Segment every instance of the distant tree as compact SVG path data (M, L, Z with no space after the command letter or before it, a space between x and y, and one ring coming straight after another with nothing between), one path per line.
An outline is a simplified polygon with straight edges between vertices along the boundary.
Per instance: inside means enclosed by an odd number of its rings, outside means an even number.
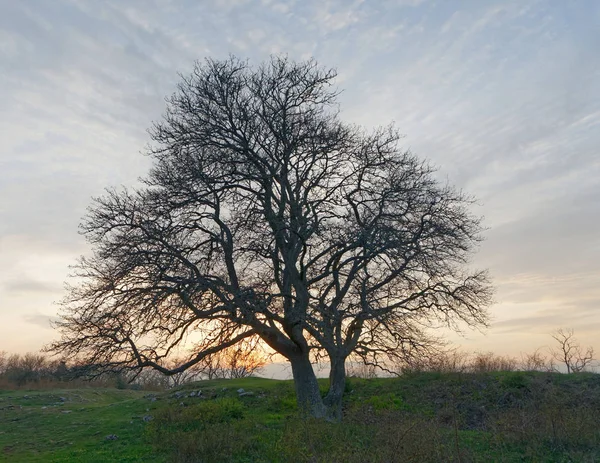
M27 353L22 355L18 354L7 355L5 352L0 352L0 375L4 380L17 386L21 386L32 383L36 383L42 380L50 381L59 379L57 374L60 370L58 361L51 361L43 355L38 353Z
M0 375L4 373L6 368L6 363L8 355L6 351L0 351Z
M174 385L175 386L188 382L201 379L223 379L242 378L247 377L259 372L267 364L267 358L261 351L259 344L259 338L246 339L235 345L226 348L203 357L202 360L191 367L172 376ZM174 368L178 364L184 363L185 360L174 361Z
M267 364L267 358L259 351L257 340L256 338L253 343L246 340L221 352L223 354L220 362L221 368L224 373L223 376L227 378L242 378L251 376L259 372Z
M568 373L584 371L587 367L591 365L594 360L594 349L591 347L583 348L575 338L573 329L563 329L561 328L552 334L553 339L557 342L558 346L551 349L551 354L555 360L565 365Z
M255 336L290 361L300 410L313 416L339 420L346 374L345 361L351 353L377 363L402 354L408 346L418 346L413 337L418 328L441 322L456 329L458 321L472 326L485 324L492 290L485 271L469 271L466 265L481 236L480 220L467 210L473 201L458 190L435 181L433 168L398 147L399 135L393 128L381 128L369 133L338 120L336 93L331 86L336 74L310 61L298 63L276 56L256 69L237 59L197 63L190 77L183 77L176 93L168 99L166 115L150 131L154 164L141 189L108 192L92 204L81 230L93 247L93 255L81 259L76 269L77 282L63 303L62 320L56 324L62 335L49 349L107 368L140 369L151 367L170 375L182 372L214 354ZM203 337L191 358L176 367L169 367L169 358L190 332ZM331 364L329 393L322 398L311 361L316 356L326 356Z

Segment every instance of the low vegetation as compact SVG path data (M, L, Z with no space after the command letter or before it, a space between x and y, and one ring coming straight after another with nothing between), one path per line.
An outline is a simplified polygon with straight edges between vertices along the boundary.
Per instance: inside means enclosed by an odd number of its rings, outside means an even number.
M165 375L152 369L145 369L141 372L121 371L102 371L95 366L52 359L40 353L14 354L10 355L0 350L0 389L36 389L85 387L89 386L155 390L161 390L204 379L220 379L243 378L259 373L266 364L268 359L261 347L254 344L242 343L203 358L202 361L185 370L170 376Z
M518 358L452 350L430 355L396 367L397 378L377 378L378 368L350 361L343 405L343 422L299 418L293 382L251 377L237 378L238 372L245 373L263 362L253 348L242 356L237 350L231 356L211 359L209 374L206 370L168 380L151 370L134 378L121 374L104 374L86 382L77 376L90 368L51 360L39 354L0 355L0 461L31 462L289 462L522 462L600 462L600 374L578 371L590 367L593 350L580 348L571 331L563 331L567 343L559 343L560 350L537 351ZM326 394L328 380L319 380L322 395ZM200 376L217 379L192 381ZM245 367L246 355L252 361Z
M347 384L343 423L298 419L292 382L255 378L203 381L162 392L91 388L0 392L0 460L20 462L289 462L439 462L519 462L524 461L555 462L600 462L600 375L589 373L569 374L515 371L470 373L421 372L404 373L400 378L351 378Z

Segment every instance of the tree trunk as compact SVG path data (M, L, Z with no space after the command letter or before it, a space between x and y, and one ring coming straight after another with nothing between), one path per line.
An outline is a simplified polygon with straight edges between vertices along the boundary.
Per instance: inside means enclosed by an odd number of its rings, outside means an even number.
M324 402L328 410L328 416L330 420L340 421L342 418L342 398L344 393L346 381L345 362L345 357L330 357L331 366L329 378L330 382L330 387Z
M321 419L328 418L327 410L320 393L318 382L311 363L307 354L301 355L290 358L296 393L298 406L301 414Z

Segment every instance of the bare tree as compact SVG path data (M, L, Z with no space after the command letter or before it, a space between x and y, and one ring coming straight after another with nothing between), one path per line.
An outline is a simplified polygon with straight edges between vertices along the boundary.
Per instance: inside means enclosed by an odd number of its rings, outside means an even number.
M594 349L591 347L583 348L575 338L573 329L563 329L561 328L552 334L553 339L558 343L558 348L550 350L552 357L557 361L565 365L568 373L584 371L594 360Z
M52 361L41 354L29 352L23 355L17 354L8 355L4 352L0 352L0 377L17 386L22 386L29 383L37 383L43 380L60 380L65 371L63 367L63 362L56 360Z
M6 351L0 351L0 375L4 373L7 365L7 361L8 355Z
M246 340L223 351L225 355L222 364L222 368L226 373L226 377L231 378L242 378L251 376L259 372L267 364L267 359L259 350L259 346L257 340L248 342Z
M215 352L205 357L197 364L193 368L199 372L201 372L202 377L209 380L226 378L223 366L223 359L227 350L234 348L237 346L232 346L221 351Z
M209 379L221 379L242 378L250 376L259 372L266 364L268 359L261 350L258 337L253 339L246 339L237 344L206 356L198 363L186 371L193 370L198 377Z
M197 363L184 370L178 372L167 376L169 380L168 383L169 387L177 387L187 383L200 380L205 376L206 372L205 363ZM170 368L174 369L186 360L175 358L166 366ZM159 374L164 374L159 372Z
M90 362L110 368L155 368L166 374L176 374L254 335L290 361L300 410L313 416L340 419L345 379L345 359L352 353L377 362L419 346L414 334L439 321L456 329L458 323L484 325L492 291L485 271L469 271L466 265L481 236L480 220L467 210L473 200L450 186L437 183L433 168L398 147L399 134L391 127L369 132L340 122L332 83L336 74L310 61L297 63L279 56L256 68L233 57L227 60L197 63L191 75L183 78L176 93L170 97L164 119L152 126L149 153L155 161L142 189L109 192L95 201L81 229L93 247L93 256L82 258L76 268L77 282L63 303L62 319L57 325L63 337L49 347L55 352L84 357ZM202 336L192 356L174 368L165 366L169 357L191 331ZM331 364L329 393L322 398L311 361L314 356L327 356Z

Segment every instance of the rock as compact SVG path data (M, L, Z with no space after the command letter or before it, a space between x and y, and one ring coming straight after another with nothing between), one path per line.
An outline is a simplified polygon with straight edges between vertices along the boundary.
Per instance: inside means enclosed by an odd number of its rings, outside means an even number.
M157 401L157 398L156 397L152 397L150 400L153 402Z
M117 440L118 438L118 436L114 434L110 434L105 437L106 440Z
M153 416L151 415L144 415L142 419L143 419L144 422L149 422L153 420Z
M191 391L188 395L190 397L194 397L196 396L196 392L195 391Z
M62 402L66 402L67 399L64 397L59 397L59 400Z
M67 414L73 412L70 410L63 410L62 412L63 414Z
M238 394L241 394L245 392L246 391L242 388L241 388L237 390Z
M253 396L254 394L253 392L249 391L247 392L245 392L239 393L239 397L248 396Z

